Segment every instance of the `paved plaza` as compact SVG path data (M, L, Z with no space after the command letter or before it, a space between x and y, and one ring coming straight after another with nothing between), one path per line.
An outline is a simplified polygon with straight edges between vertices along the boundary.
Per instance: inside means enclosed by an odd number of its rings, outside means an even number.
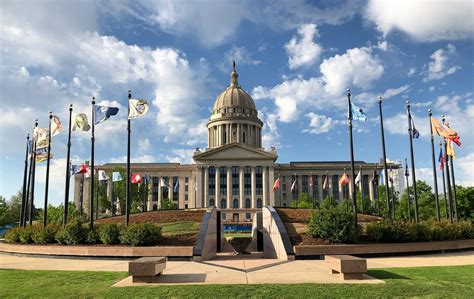
M248 256L225 256L214 260L203 262L179 261L167 261L167 268L159 279L159 282L151 285L162 284L281 284L308 283L384 283L384 282L366 275L364 280L344 281L331 273L322 260L307 260L285 261L273 259L265 259ZM128 260L81 259L30 257L0 254L0 269L42 270L103 271L115 271L124 272L128 271ZM468 265L474 264L474 251L464 251L464 252L396 257L390 257L368 258L368 269L380 268L401 267ZM115 287L132 286L131 277L128 277L114 285ZM135 282L133 285L144 285Z

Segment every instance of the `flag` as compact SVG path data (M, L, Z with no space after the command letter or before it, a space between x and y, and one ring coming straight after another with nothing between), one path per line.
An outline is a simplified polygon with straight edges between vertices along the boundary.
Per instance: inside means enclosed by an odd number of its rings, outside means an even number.
M49 132L47 128L41 128L35 127L33 134L36 141L36 147L38 148L47 147L48 145L49 137L48 139Z
M442 148L440 146L440 151L438 160L440 164L440 166L439 166L441 171L443 171L444 168L445 158L443 154Z
M133 119L141 116L147 113L149 107L147 101L142 99L130 99L129 102L129 112L128 119Z
M405 161L405 176L408 177L409 177L409 173L407 161Z
M179 180L178 178L174 186L173 191L175 193L177 193L179 190Z
M76 114L73 121L73 125L72 130L75 131L89 131L90 127L89 123L88 125L88 120L86 114L80 113L82 114Z
M291 191L293 192L296 188L296 177L291 186Z
M352 102L351 101L351 105L352 119L358 120L367 121L367 117L363 110L361 108L357 106Z
M72 176L78 174L79 170L80 170L80 166L78 165L72 165L71 163L70 168L70 176Z
M313 177L311 174L309 182L309 186L312 187L313 185Z
M275 190L280 188L280 178L279 178L275 180L274 183L273 187L273 191L275 191Z
M59 117L53 115L51 121L50 130L51 128L51 136L55 136L59 134L61 134L60 133L62 129L62 125L60 121Z
M73 174L83 174L87 173L88 169L88 166L85 164L81 164L78 168L76 172ZM76 166L77 165L72 165L71 167L72 169L72 166Z
M41 148L36 148L36 160L35 158L36 163L38 163L46 161L48 158L48 148L46 147L39 147ZM52 155L51 153L50 158L53 158L53 154Z
M361 179L361 171L359 171L355 179L355 184L357 187Z
M410 115L412 130L412 138L414 139L418 139L420 135L419 131L415 128L415 126L413 118L411 115L411 113L410 111Z
M101 181L108 180L109 178L105 171L103 170L98 170L98 180Z
M447 155L452 157L452 159L455 159L455 155L454 148L452 140L448 138L447 140L446 147L446 153Z
M161 177L160 184L161 187L168 187L168 185L167 181L165 181L163 177Z
M95 105L94 115L95 123L96 125L105 121L110 118L110 116L116 115L118 113L119 109L120 108L114 107L109 107L105 106Z
M142 176L139 174L132 174L131 181L131 183L141 183L142 181Z
M150 182L151 177L149 175L145 175L144 179L144 183L147 184Z
M372 180L371 178L371 183L375 183L377 180L377 167L375 167L373 173Z
M118 181L122 181L123 179L120 173L121 172L113 172L112 175L112 181L114 182Z
M84 173L84 178L90 178L91 174L91 168L89 167L87 167L85 172Z
M31 140L28 140L28 152L30 156L33 150L33 140L29 139Z
M323 190L327 188L328 186L328 175L326 175L322 186Z
M348 176L346 172L344 172L344 173L341 177L339 181L339 184L342 186L348 185L350 181Z
M457 134L456 132L440 122L439 120L433 117L432 116L431 121L432 129L436 134L445 138L452 138L457 136ZM461 144L457 145L460 146L460 145Z

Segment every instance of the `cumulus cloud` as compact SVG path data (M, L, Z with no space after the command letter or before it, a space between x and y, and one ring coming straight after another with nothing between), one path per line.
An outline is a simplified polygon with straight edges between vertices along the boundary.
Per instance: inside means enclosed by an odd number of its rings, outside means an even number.
M261 61L253 58L251 54L246 47L242 47L232 46L232 48L227 51L224 55L224 61L218 65L221 71L228 72L231 68L233 60L238 65L257 65L261 63Z
M431 60L429 63L428 68L427 77L422 80L425 82L441 79L448 75L453 74L462 67L456 65L452 66L449 66L448 61L450 56L454 55L456 53L456 49L454 45L448 44L446 49L438 49L430 56Z
M367 5L365 13L365 17L376 25L377 29L386 35L395 30L402 31L414 39L420 41L456 40L472 38L474 35L474 22L472 1L468 0L442 1L419 0L419 1L402 0L398 1L370 0Z
M166 156L166 160L169 162L180 163L189 164L193 163L193 161L192 157L194 153L194 149L173 149L171 154Z
M321 46L315 43L313 39L318 36L318 32L317 28L315 24L303 24L298 29L298 36L293 36L291 40L287 43L286 43L284 47L289 57L288 60L288 65L290 69L295 69L301 67L308 67L314 64L317 60L322 50Z
M311 134L318 134L325 133L329 131L334 127L334 123L333 119L324 115L320 115L313 112L309 113L305 115L310 119L310 122L308 128L303 130L303 132L307 132Z

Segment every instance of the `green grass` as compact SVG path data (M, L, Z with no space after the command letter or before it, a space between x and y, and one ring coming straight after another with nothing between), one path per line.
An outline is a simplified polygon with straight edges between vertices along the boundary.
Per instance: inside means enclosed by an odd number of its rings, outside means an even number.
M30 297L28 298L47 297L51 298L90 297L124 298L137 297L168 297L179 298L186 297L215 298L269 298L273 297L282 298L313 298L318 297L351 298L421 297L438 298L472 298L474 293L474 266L399 268L369 270L369 275L385 280L386 284L370 285L323 284L265 285L215 285L157 286L114 288L109 286L127 276L125 272L48 271L0 270L0 298L7 298Z
M225 233L224 236L227 237L232 237L236 238L243 237L251 237L251 233L250 232L248 233Z
M167 235L175 235L191 233L195 233L199 232L200 224L199 222L189 221L185 221L181 222L169 223L159 225L162 227L162 234Z

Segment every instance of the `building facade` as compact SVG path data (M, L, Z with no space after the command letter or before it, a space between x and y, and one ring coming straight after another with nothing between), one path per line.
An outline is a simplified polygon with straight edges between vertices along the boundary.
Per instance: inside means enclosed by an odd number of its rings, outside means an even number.
M234 67L231 73L230 84L216 99L207 125L208 133L208 147L204 149L196 149L193 156L194 164L166 163L131 163L131 172L151 177L148 184L149 191L146 210L159 210L161 199L166 198L175 203L179 209L203 208L214 206L222 209L222 218L234 222L251 221L255 211L266 205L286 207L295 206L299 193L306 193L320 203L327 195L339 200L350 197L352 185L339 186L339 179L345 171L350 172L350 162L346 161L276 163L278 156L275 148L266 149L262 147L262 131L263 123L259 118L254 101L242 88L238 82L238 75ZM380 163L370 163L355 161L356 173L360 171L362 175L358 187L362 195L374 200L377 196L376 188L380 179L373 180L374 172L379 179L381 167ZM74 196L76 205L88 211L90 182L81 175L76 175ZM95 167L109 173L109 180L107 184L107 193L109 200L112 196L112 171L118 167L125 168L125 164L110 163ZM273 189L276 179L280 180L280 188ZM400 164L392 164L392 169L398 169ZM125 200L118 197L114 202Z

